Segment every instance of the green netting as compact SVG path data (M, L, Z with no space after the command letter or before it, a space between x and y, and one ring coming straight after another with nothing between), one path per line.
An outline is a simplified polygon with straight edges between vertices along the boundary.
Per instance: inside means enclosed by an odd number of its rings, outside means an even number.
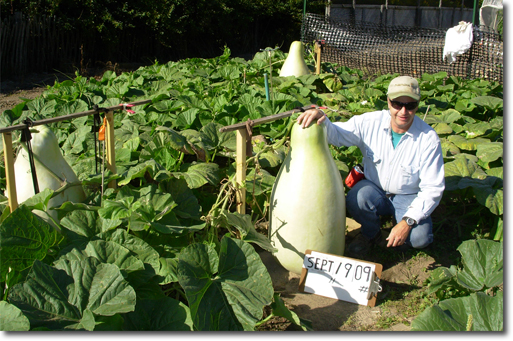
M303 43L310 44L318 40L324 41L321 57L321 62L330 62L364 71L369 74L378 74L397 73L414 77L419 77L424 73L437 73L445 70L449 76L453 75L469 79L479 78L496 81L503 83L503 43L500 39L499 34L483 30L477 27L473 27L473 43L470 49L462 55L458 56L456 61L451 64L443 60L443 53L445 42L446 30L415 27L393 26L385 26L362 21L337 19L315 14L307 13L303 18L302 37Z

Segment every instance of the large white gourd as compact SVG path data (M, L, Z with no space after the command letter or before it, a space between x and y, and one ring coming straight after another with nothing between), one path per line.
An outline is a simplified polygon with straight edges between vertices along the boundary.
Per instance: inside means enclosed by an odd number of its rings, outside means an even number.
M71 183L79 181L75 173L63 157L56 137L52 130L45 125L42 125L31 128L31 132L32 138L30 142L33 154L38 183L39 190L42 191L47 188L51 189L55 191L63 186L67 183ZM26 148L21 148L18 153L14 165L17 198L20 203L35 195L28 153ZM80 185L71 187L67 189L51 199L48 204L49 207L57 207L67 201L78 203L84 201L86 197L83 189ZM49 211L53 218L57 219L57 211ZM43 218L47 217L41 212L35 210L34 212Z
M295 41L291 44L288 55L280 71L279 77L295 76L298 77L298 76L310 74L310 71L307 66L304 59L304 49L303 44L299 41Z
M303 128L298 124L294 124L291 134L290 150L278 174L271 194L269 236L272 244L278 251L273 254L280 264L289 271L297 274L301 274L305 250L310 250L343 256L345 246L345 196L343 182L340 174L331 155L327 141L326 128L324 124L319 125L315 122L307 128Z

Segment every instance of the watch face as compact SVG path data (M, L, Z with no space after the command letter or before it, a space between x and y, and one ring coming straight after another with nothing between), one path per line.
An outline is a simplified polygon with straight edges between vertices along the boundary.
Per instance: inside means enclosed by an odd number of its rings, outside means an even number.
M412 218L408 218L406 221L408 225L413 226L415 223L414 219Z

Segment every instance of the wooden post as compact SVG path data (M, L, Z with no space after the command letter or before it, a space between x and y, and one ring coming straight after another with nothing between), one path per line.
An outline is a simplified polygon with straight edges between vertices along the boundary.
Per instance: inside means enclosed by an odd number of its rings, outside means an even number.
M246 141L248 137L247 129L238 129L236 135L236 182L238 186L236 194L237 206L237 212L241 214L245 214L246 198L246 190L244 186L244 182L246 178L246 171L247 167L246 160Z
M239 187L236 194L237 210L238 213L245 214L246 200L246 189L242 186L246 178L247 165L246 162L246 142L249 136L247 130L246 122L241 122L228 126L222 127L218 130L221 132L227 132L236 131L236 183ZM298 112L318 107L314 105L309 105L301 108L298 108L277 114L272 115L253 120L252 122L254 127L255 126L276 120L286 118Z
M320 74L321 66L321 45L319 42L315 42L315 53L317 54L316 69L316 74L318 75Z
M6 132L2 134L4 151L4 155L6 178L6 187L8 198L9 207L12 213L18 206L16 187L15 181L14 164L14 157L12 145L12 132Z
M114 129L114 116L113 111L109 111L106 115L106 130L105 134L106 152L106 159L107 167L113 174L117 173L115 161L115 152ZM111 180L108 185L109 188L116 188L116 180Z

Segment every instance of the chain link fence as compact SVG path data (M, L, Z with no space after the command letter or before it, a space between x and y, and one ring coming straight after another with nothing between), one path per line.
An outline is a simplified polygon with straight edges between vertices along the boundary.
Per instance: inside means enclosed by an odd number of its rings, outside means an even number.
M302 34L302 43L309 44L319 40L324 41L321 57L321 62L329 62L352 68L361 70L370 75L396 73L419 78L424 73L432 74L444 71L450 76L457 76L468 79L474 79L478 78L503 83L503 43L499 34L476 27L473 28L473 44L468 51L457 57L456 61L451 64L443 58L446 30L415 27L389 26L354 20L349 22L327 16L308 13L303 19Z

